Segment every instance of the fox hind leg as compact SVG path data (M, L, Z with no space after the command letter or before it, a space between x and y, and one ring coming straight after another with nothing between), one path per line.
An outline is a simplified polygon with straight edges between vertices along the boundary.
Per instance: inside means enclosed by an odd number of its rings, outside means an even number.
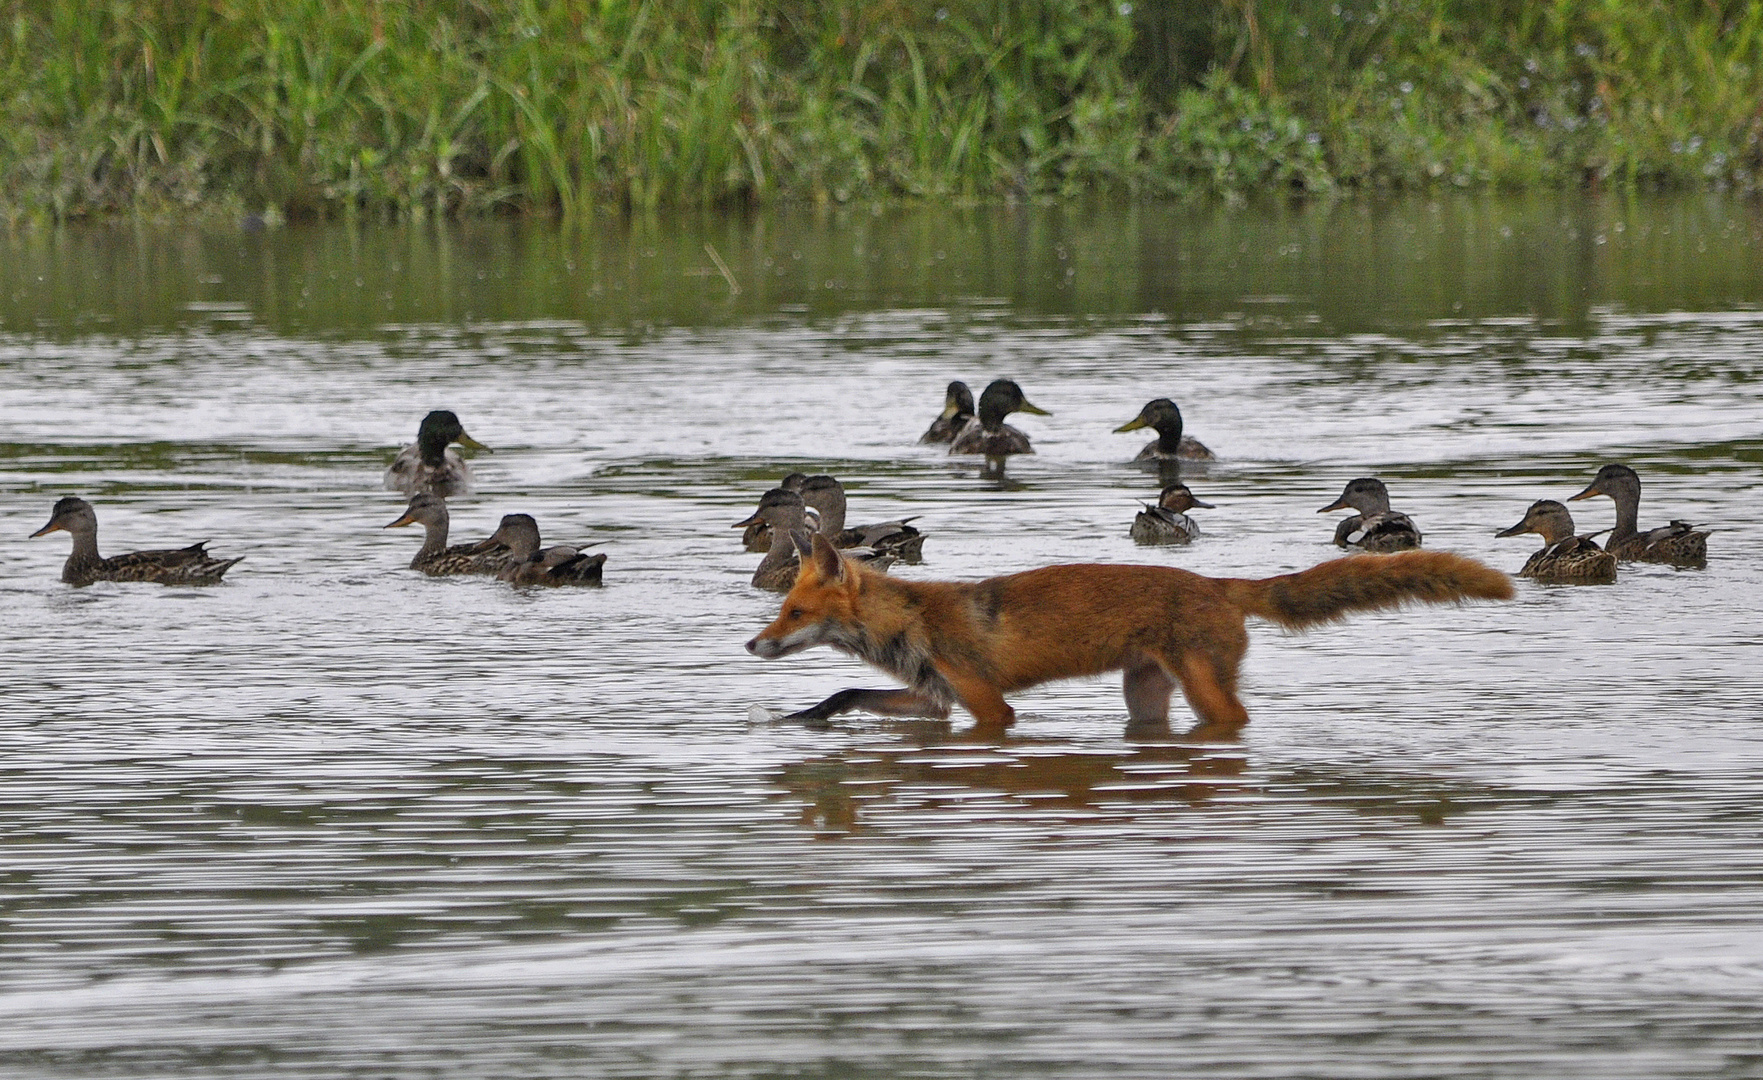
M1234 739L1248 722L1248 715L1236 693L1236 658L1227 659L1205 652L1189 650L1178 655L1175 669L1185 696L1199 721L1189 735L1211 739Z
M1123 692L1129 715L1129 729L1167 728L1170 701L1177 681L1154 660L1147 657L1124 668L1123 675Z

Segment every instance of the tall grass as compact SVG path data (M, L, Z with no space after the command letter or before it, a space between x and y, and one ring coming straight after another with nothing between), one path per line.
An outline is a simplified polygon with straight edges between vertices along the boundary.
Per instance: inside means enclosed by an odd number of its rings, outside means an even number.
M1406 187L1580 185L1757 187L1763 155L1763 4L1754 0L1133 0L561 0L0 0L0 218L15 220L176 208L399 217L812 200L1036 198L1101 190L1165 195Z

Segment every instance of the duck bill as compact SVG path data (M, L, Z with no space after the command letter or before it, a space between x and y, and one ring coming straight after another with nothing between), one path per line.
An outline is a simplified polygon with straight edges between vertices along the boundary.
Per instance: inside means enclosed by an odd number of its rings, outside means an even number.
M1114 433L1124 433L1142 429L1149 426L1146 420L1142 417L1138 417L1115 429Z
M52 519L48 524L31 534L29 538L35 538L43 536L56 531L64 531L65 526L57 520Z
M759 513L755 513L748 518L733 524L731 527L736 528L743 528L757 524L762 523L764 519Z
M1320 509L1317 513L1323 513L1336 511L1344 509L1353 509L1344 500L1338 499L1336 501Z
M504 545L500 530L473 546L470 550L469 554L482 554Z
M1531 531L1529 527L1529 518L1494 534L1496 538L1501 538L1517 536L1525 533Z
M467 434L461 432L456 441L462 446L487 453L495 453L492 449L474 439Z
M1583 500L1603 493L1595 482L1577 494L1570 497L1565 501L1570 502Z
M411 513L407 512L402 516L381 528L389 528L406 526L416 522L416 518Z
M1193 507L1211 509L1216 508L1214 504L1190 497L1190 503Z
M1049 411L1036 406L1024 399L1019 406L1017 411L1038 415L1049 416L1054 414Z

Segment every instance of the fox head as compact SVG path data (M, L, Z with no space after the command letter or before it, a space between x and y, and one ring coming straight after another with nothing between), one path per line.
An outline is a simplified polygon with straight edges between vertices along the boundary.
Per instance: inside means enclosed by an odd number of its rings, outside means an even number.
M800 566L796 582L784 599L780 613L774 621L745 645L749 652L764 658L778 658L822 644L831 644L840 638L840 628L856 621L856 603L861 571L842 557L822 535L814 534L811 547L799 545Z

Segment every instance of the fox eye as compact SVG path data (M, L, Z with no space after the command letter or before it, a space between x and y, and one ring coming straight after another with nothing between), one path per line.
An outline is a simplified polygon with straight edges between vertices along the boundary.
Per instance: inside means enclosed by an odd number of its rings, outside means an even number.
M786 617L792 619L799 619L803 617L805 613L803 609L798 607L789 609L786 614Z

